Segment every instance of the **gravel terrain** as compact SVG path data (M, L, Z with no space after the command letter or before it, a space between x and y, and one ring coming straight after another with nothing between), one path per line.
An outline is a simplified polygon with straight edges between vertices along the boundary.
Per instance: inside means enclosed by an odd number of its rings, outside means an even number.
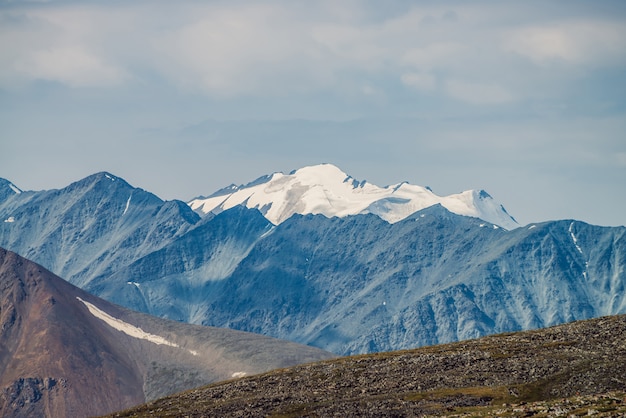
M341 416L346 417L369 416L399 417L406 416L588 416L623 416L626 410L624 396L626 389L626 316L621 315L571 323L546 329L485 337L480 339L403 351L348 357L293 367L212 385L158 400L111 416L120 417L174 416L309 417Z

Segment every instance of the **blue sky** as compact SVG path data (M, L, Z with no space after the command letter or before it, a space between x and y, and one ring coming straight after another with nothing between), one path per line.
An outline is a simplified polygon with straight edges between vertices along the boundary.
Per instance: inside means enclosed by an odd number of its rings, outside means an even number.
M626 3L622 1L530 1L526 2L466 1L106 1L0 1L0 175L24 189L56 189L102 169L167 199L188 199L233 183L245 183L265 174L325 162L334 163L352 176L381 186L405 181L430 187L440 195L481 188L486 190L523 224L545 220L573 218L600 225L626 225Z

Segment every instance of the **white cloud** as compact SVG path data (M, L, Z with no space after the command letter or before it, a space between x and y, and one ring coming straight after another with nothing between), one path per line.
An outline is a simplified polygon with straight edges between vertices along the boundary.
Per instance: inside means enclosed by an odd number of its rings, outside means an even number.
M524 56L539 64L544 65L559 61L574 65L581 64L596 66L612 65L626 62L626 26L621 22L586 20L556 22L550 25L526 27L510 31L505 37L504 48Z
M195 18L172 31L161 34L155 47L158 68L181 85L193 88L199 87L209 93L221 96L234 96L259 92L281 94L291 90L305 91L326 86L332 81L333 63L324 51L317 48L309 33L310 27L289 9L284 10L268 4L252 5L214 9L210 7L199 11Z
M417 90L426 91L434 90L436 87L436 78L432 74L428 73L420 73L412 72L401 75L401 80L405 85L410 86L417 89Z
M118 84L124 81L128 76L124 70L108 64L98 57L80 47L60 47L56 48L33 51L15 63L15 68L24 75L36 79L57 81L73 87L90 86L106 86Z
M47 5L28 5L0 11L0 62L0 85L6 86L39 79L53 80L74 87L157 82L183 90L185 94L201 94L215 99L251 97L292 97L308 95L325 95L331 100L355 101L375 90L377 95L393 103L393 92L398 80L411 89L447 95L469 103L499 103L531 97L545 98L560 93L558 83L572 82L578 65L622 65L626 58L626 26L617 20L589 18L574 20L556 17L537 23L535 15L521 5L484 8L469 5L433 6L415 3L391 12L376 5L359 2L321 2L314 5L276 1L254 2L182 2L171 5L166 2L103 3ZM570 69L554 69L544 64L556 61L571 63Z
M497 84L479 83L470 83L459 80L450 80L446 82L446 92L451 96L457 99L473 104L479 104L481 105L506 103L514 100L514 96L505 88Z
M411 66L417 69L428 70L446 68L456 65L463 53L463 46L457 42L436 42L417 48L410 48L403 54L402 61Z
M38 80L56 81L72 87L93 86L109 86L121 83L129 79L130 75L122 63L117 62L114 51L109 50L111 45L108 35L116 31L114 19L119 17L97 9L83 8L28 8L23 11L0 12L0 18L6 23L0 31L0 60L5 64L0 71L0 84L11 85Z

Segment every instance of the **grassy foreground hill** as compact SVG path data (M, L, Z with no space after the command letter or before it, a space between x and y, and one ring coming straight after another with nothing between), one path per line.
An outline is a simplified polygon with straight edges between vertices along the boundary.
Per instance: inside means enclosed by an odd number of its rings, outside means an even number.
M414 416L435 415L478 416L485 415L508 416L577 416L590 414L598 416L626 416L626 315L621 315L571 323L545 329L491 336L473 340L403 351L347 357L292 367L212 385L168 397L112 415L116 417L179 416L261 416L284 417L313 416Z

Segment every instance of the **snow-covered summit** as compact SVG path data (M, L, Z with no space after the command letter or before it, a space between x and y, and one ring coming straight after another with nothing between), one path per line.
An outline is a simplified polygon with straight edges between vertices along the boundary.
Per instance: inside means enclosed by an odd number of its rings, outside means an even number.
M187 203L199 214L218 213L238 205L259 209L270 222L279 224L294 214L320 214L330 217L344 217L350 215L372 213L391 223L397 222L420 210L439 203L451 212L461 215L475 217L510 230L519 227L518 223L507 213L505 209L483 190L471 190L447 196L438 196L428 188L410 184L406 182L384 187L380 187L367 182L354 179L332 164L322 164L298 169L288 174L278 173L262 177L248 185L236 186L232 185L217 192L207 198L196 198Z

